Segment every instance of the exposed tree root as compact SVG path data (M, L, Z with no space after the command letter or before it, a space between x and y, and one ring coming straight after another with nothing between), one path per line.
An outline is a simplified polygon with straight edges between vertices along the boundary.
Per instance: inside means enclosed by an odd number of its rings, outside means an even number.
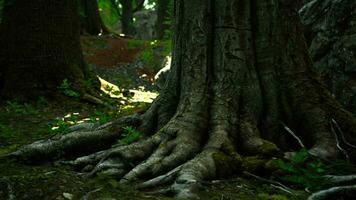
M284 185L279 182L271 180L266 179L262 177L255 175L246 171L245 170L244 174L251 176L257 179L258 180L269 183L275 187L282 190L283 191L293 195L296 195L294 194L292 189Z
M323 177L327 179L327 180L335 185L347 184L354 183L356 182L356 175L345 175L341 176L331 175L327 175Z
M101 126L95 127L89 130L85 130L86 127L79 127L79 130L65 135L56 135L48 139L44 140L40 140L28 145L27 145L16 151L2 157L9 158L13 158L29 162L33 162L47 160L52 160L57 159L64 156L72 156L90 152L94 152L110 147L120 136L122 129L121 127L129 125L138 126L141 120L136 116L131 116L122 118Z
M334 187L324 190L319 191L311 195L308 199L309 200L318 200L333 199L337 198L339 196L348 197L346 198L351 199L355 198L356 189L356 185L353 185L349 186L342 186Z

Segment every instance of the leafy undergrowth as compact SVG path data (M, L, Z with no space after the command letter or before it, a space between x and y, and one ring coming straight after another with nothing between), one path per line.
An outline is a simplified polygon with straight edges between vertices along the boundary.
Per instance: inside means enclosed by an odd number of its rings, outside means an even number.
M356 166L344 160L339 160L327 161L316 158L309 154L308 149L303 148L299 151L294 153L294 155L288 159L281 159L277 160L277 165L280 170L274 173L279 175L274 177L279 181L283 182L291 187L302 189L306 189L313 192L326 189L334 186L332 182L330 182L326 175L338 175L338 176L354 174L356 173Z

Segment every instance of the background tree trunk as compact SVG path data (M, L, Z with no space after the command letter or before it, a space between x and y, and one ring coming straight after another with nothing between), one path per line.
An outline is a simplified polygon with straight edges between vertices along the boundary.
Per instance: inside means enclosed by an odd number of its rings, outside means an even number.
M122 13L121 17L122 31L123 34L131 36L135 35L135 31L133 19L133 15L134 11L133 4L132 0L120 0L120 2L122 6Z
M101 33L109 33L108 29L103 22L101 17L99 11L97 0L81 0L81 6L80 4L83 13L80 14L82 14L81 18L83 31L88 33L92 35L97 35Z
M157 0L156 9L157 16L156 27L156 38L159 39L163 39L163 38L165 35L165 31L171 27L169 25L165 23L167 21L170 14L170 11L169 6L172 1L173 0Z
M80 26L76 1L70 0L57 1L53 0L41 1L43 0L6 0L2 19L0 38L0 73L3 77L3 84L0 90L1 97L14 98L21 100L30 99L36 99L40 96L50 96L57 92L57 88L66 78L73 87L79 90L84 88L84 80L92 77L83 59L80 41ZM97 79L93 77L93 82Z
M305 33L309 48L310 54L314 62L315 69L322 74L322 79L324 83L326 83L330 91L340 102L346 108L350 111L356 114L356 1L350 0L342 0L338 1L326 0L318 0L314 1L310 1L304 5L300 12L305 28Z

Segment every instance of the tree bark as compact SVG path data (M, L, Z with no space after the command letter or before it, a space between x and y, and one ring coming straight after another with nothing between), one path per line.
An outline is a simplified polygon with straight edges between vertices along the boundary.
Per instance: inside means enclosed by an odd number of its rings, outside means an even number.
M122 33L126 35L133 36L135 33L134 23L133 19L133 15L134 11L133 4L132 0L120 0L120 2L122 6L122 12L121 19L122 29Z
M99 8L98 5L97 0L81 0L81 6L83 11L83 15L81 20L82 22L82 31L88 33L92 35L97 35L101 33L109 33L108 29L103 22L99 12Z
M3 79L0 90L1 96L5 98L15 98L19 100L23 100L36 99L40 96L51 96L57 93L59 85L66 79L72 84L73 88L80 90L84 88L84 80L91 78L96 82L96 77L92 76L83 59L80 41L80 26L76 1L69 0L59 1L50 0L46 1L40 0L6 0L2 19L0 38L0 74L2 74Z
M311 70L312 64L307 49L298 12L303 0L270 0L264 1L250 0L176 0L174 4L174 43L172 67L163 91L146 112L139 117L141 122L138 128L145 136L144 140L125 146L115 146L101 152L79 158L66 163L91 171L90 174L103 173L114 175L124 182L153 178L140 184L140 188L153 187L164 184L172 184L167 190L183 198L194 198L199 181L226 177L246 171L268 170L268 161L271 157L280 156L281 152L300 148L293 137L289 135L285 129L291 130L301 139L312 155L325 159L331 159L341 155L334 138L333 129L347 139L348 144L355 144L356 122L352 115L343 109L320 82L316 73ZM24 155L29 158L35 155L41 145L31 144L25 148L7 156L20 157ZM350 159L354 159L352 145L342 144ZM80 137L90 134L90 129L82 132ZM331 121L337 124L336 128L331 128ZM42 141L42 145L48 145L49 141Z
M338 1L326 0L317 0L306 3L300 11L302 21L305 26L305 33L310 54L314 62L314 66L317 71L322 74L322 81L327 84L330 91L342 105L350 111L356 114L356 27L356 2L352 0L342 0Z
M159 39L163 39L165 35L165 31L170 28L168 24L165 23L168 18L170 13L168 12L170 11L169 6L172 1L170 0L159 0L157 1L156 10L157 15L156 28L156 38Z

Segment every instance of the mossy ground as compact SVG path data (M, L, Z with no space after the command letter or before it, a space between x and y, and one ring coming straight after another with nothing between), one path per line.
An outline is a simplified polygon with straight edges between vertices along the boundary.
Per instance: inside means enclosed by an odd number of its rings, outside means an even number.
M118 200L153 199L164 200L173 198L153 194L149 191L136 191L132 185L120 185L117 180L112 178L99 176L92 178L88 178L68 167L52 162L44 163L36 165L26 165L18 162L8 161L2 161L0 164L0 199L8 199L10 190L15 200L62 200L69 199L69 195L73 199L95 199ZM98 106L67 97L64 97L59 100L52 102L42 98L30 104L21 104L14 101L0 102L0 154L4 154L10 152L23 145L41 139L49 138L54 134L61 134L50 131L54 123L65 116L70 113L79 113L81 118L103 118L113 116L107 108ZM255 180L251 177L235 178L231 178L226 181L208 181L201 184L201 191L199 195L201 199L222 200L238 199L245 200L255 199L266 200L305 199L305 193L295 196L280 190L268 183ZM100 50L104 50L103 55L109 53L104 49L111 46L105 42L112 44L116 43L114 37L108 40L98 39L93 37L85 39L84 43L94 44L102 44L95 48L86 48L84 44L85 55L100 54ZM138 110L130 105L130 109L125 110L121 113L129 114ZM121 63L119 57L115 57L114 62ZM133 47L126 45L130 53ZM110 52L113 53L119 53L125 50L119 48L120 52ZM89 64L94 64L88 58ZM123 42L121 38L118 42ZM95 62L100 63L97 59Z

